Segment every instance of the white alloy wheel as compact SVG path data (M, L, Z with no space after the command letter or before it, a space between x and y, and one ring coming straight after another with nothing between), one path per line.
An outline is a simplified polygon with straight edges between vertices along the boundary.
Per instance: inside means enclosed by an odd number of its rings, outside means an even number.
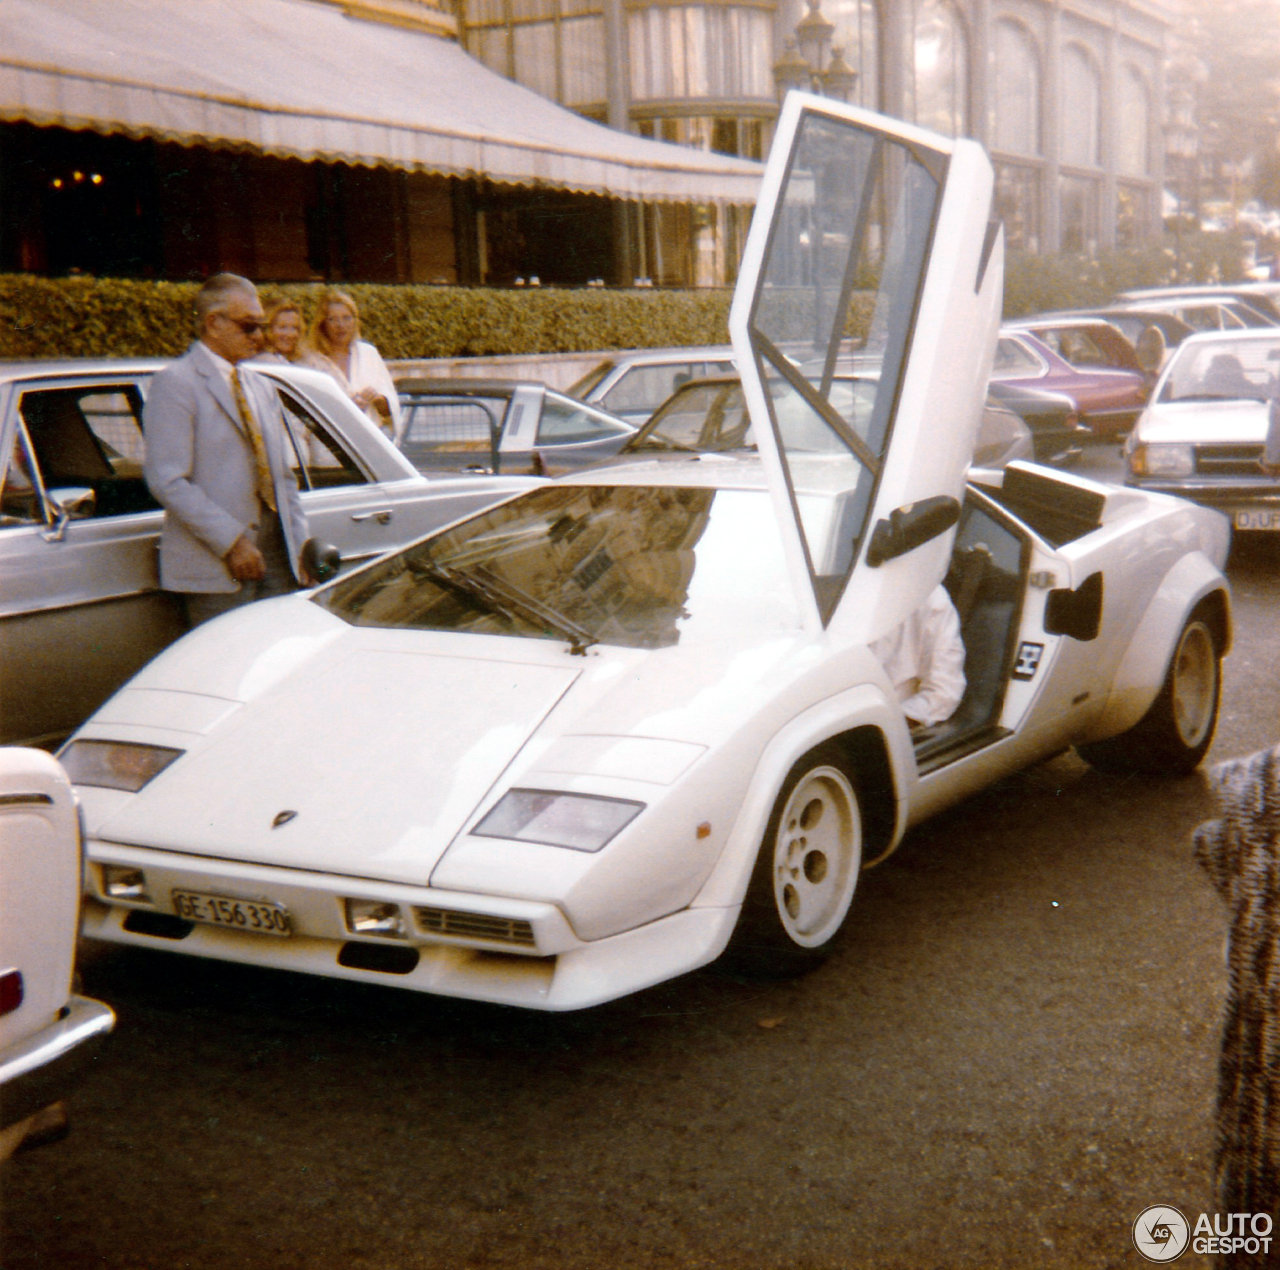
M861 865L862 827L856 795L848 778L836 767L824 764L807 770L795 784L785 801L770 845L774 899L778 919L790 941L803 948L817 948L830 940L838 931L850 906Z
M1218 694L1218 659L1212 636L1204 623L1197 620L1188 623L1183 632L1173 658L1170 673L1170 703L1173 720L1181 743L1189 750L1198 749L1214 726Z

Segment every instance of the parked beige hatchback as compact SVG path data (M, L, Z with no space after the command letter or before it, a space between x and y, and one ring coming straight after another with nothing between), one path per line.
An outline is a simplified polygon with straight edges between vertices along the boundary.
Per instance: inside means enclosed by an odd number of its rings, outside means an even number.
M150 380L163 361L0 362L0 714L0 743L47 744L65 735L137 670L184 631L179 607L158 585L157 549L162 513L144 483L142 410ZM528 486L528 479L482 475L423 477L365 418L327 375L291 366L263 364L254 368L275 380L285 407L311 535L337 546L345 564L368 559Z

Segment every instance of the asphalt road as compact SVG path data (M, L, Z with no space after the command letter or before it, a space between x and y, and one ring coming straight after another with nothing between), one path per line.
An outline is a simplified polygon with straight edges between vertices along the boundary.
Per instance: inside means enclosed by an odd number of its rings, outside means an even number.
M93 1267L306 1270L674 1267L791 1268L1107 1267L1145 1265L1130 1246L1129 1225L1151 1203L1211 1211L1212 1106L1223 980L1224 911L1190 857L1189 831L1211 811L1203 776L1171 781L1102 777L1069 754L1015 778L914 831L892 860L864 876L842 950L808 979L776 985L736 981L714 967L599 1010L545 1017L135 951L91 951L84 962L85 988L118 1008L118 1033L73 1104L73 1134L65 1143L15 1158L3 1172L3 1270ZM1213 757L1226 757L1276 742L1278 698L1270 635L1280 599L1280 548L1237 548L1230 565L1239 621ZM1208 1264L1189 1252L1178 1267Z

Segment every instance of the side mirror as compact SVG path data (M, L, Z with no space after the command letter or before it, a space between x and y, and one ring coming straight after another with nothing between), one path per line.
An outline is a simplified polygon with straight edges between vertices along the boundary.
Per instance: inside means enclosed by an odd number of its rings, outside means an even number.
M60 487L48 490L50 500L71 520L93 517L96 509L96 495L93 487Z
M309 538L303 545L301 552L301 563L306 572L319 583L326 582L338 573L342 562L339 550L333 545L314 538Z
M42 537L48 542L59 542L63 540L69 523L74 519L90 518L94 515L96 507L96 493L91 487L61 487L48 490L48 501L54 516L54 524L42 532Z
M1095 571L1075 590L1064 588L1050 590L1046 600L1044 626L1046 633L1064 635L1083 642L1093 641L1099 633L1103 602L1103 574Z
M933 496L896 509L888 517L877 522L867 552L867 564L874 567L906 553L944 533L959 521L961 506L955 498L948 496Z

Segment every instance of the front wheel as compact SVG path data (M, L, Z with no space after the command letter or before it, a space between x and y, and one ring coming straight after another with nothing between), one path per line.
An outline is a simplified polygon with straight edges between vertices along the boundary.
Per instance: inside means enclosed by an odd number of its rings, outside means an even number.
M862 858L863 824L857 793L842 753L830 744L812 751L792 768L777 797L758 855L731 948L734 962L752 973L780 977L802 973L825 958L846 917L857 884Z
M1143 718L1132 728L1116 737L1078 747L1079 754L1092 766L1107 771L1176 775L1188 774L1201 762L1211 743L1216 726L1221 686L1221 655L1211 628L1202 618L1193 614L1182 630L1159 695Z

